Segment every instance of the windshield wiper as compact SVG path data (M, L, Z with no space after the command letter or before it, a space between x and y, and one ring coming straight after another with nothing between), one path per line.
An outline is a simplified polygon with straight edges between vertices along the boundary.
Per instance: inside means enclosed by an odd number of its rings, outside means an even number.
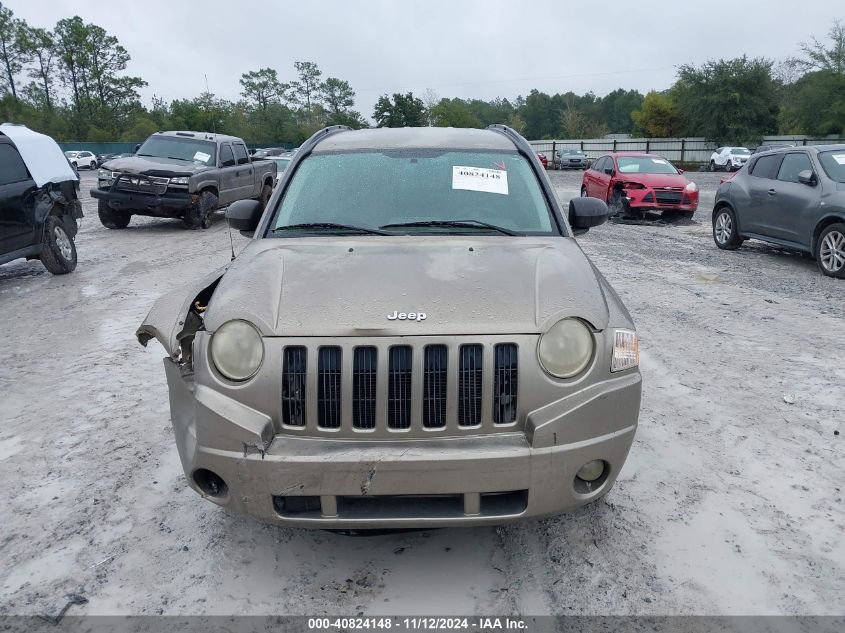
M389 235L386 231L336 223L326 222L316 222L312 223L302 223L278 227L272 230L272 234L288 230L344 231L355 232L364 234Z
M471 228L481 228L507 235L514 236L522 235L521 233L515 232L505 228L477 220L440 220L438 221L424 221L388 224L378 228L383 229L387 229L409 227L438 227Z

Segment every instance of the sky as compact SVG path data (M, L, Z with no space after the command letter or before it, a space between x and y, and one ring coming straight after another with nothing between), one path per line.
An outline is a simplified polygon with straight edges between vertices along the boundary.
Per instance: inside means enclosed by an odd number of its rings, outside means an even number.
M823 40L835 18L845 19L844 0L742 0L735 2L660 0L549 1L507 0L329 0L292 2L285 0L144 0L112 4L98 0L1 0L18 17L37 27L52 28L58 19L78 15L115 35L132 56L127 72L148 81L141 98L148 105L153 95L169 100L198 96L207 87L220 98L239 99L241 73L269 66L276 69L284 82L294 80L294 61L316 61L325 76L348 80L356 93L356 109L369 119L379 95L411 91L419 95L431 89L440 97L492 99L499 96L512 99L535 88L548 93L593 91L599 97L619 87L646 92L670 87L677 65L744 55L781 59L799 54L799 43L815 36Z

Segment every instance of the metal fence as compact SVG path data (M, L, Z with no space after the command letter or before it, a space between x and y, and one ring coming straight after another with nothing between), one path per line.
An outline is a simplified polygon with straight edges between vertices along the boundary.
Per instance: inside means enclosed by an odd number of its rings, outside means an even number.
M556 160L556 151L564 149L580 149L592 160L606 153L620 151L628 151L658 154L673 162L692 164L708 164L712 154L717 148L716 144L704 138L698 138L671 138L659 139L637 138L619 138L552 140L529 141L536 152L545 154L551 163ZM797 145L795 146L845 143L845 139L829 137L825 138L811 138L803 136L762 137L759 143L751 144L752 149L759 145L775 143Z

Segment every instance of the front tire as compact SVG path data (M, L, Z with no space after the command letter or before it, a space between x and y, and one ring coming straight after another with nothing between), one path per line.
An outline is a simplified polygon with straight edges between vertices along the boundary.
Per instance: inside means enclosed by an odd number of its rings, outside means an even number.
M266 207L270 197L272 193L272 187L268 184L264 184L260 195L258 199L262 212Z
M44 238L40 255L40 259L45 268L54 275L58 275L70 273L77 267L77 253L74 241L70 236L74 231L69 231L59 216L52 214L46 218L44 225Z
M211 190L206 190L201 192L198 202L192 205L185 214L184 221L187 226L193 229L201 228L204 229L210 228L213 212L217 205L218 198Z
M713 238L718 248L725 250L735 250L741 246L744 240L738 233L738 227L734 211L729 207L721 207L714 213L713 220Z
M588 195L586 187L583 187L582 185L580 197L588 197Z
M709 171L711 172L715 172L716 170L716 168L715 161L711 159L709 167Z
M106 228L113 229L124 229L129 225L131 218L131 213L114 210L103 200L98 200L98 214L101 222Z
M817 240L815 256L818 265L823 274L827 276L843 279L845 275L845 223L834 223L824 229Z

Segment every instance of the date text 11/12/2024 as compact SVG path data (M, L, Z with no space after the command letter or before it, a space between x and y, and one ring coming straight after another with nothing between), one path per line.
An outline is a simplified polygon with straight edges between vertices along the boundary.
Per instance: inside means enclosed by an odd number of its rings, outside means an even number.
M409 631L425 630L430 631L445 631L452 630L471 631L480 633L490 631L502 631L506 630L519 631L528 630L525 621L519 618L507 617L366 617L333 618L308 618L308 629L314 631L349 630L382 630Z

